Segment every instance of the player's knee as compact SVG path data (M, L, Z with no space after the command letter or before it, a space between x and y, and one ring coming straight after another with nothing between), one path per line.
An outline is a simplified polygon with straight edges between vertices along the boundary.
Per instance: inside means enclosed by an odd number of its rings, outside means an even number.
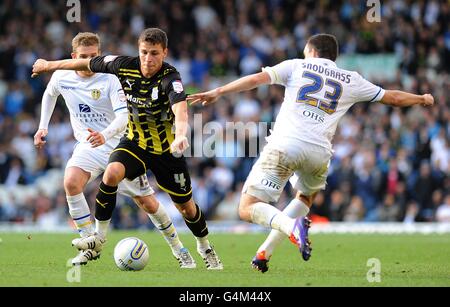
M241 220L249 222L251 222L251 214L252 204L244 202L240 202L238 209L238 213Z
M79 179L73 176L67 176L65 177L64 178L64 188L67 195L71 195L71 196L80 194L83 190L83 187Z
M135 195L134 200L138 206L142 208L146 213L152 214L156 213L159 207L159 202L154 197L150 196L136 196Z
M246 220L247 215L245 210L240 206L239 206L238 210L239 218L242 220Z
M109 164L108 163L107 169L106 169L102 179L105 184L109 186L116 186L124 179L125 169L123 165L124 164L114 162Z
M246 193L243 193L240 201L238 211L240 218L241 219L248 222L252 222L252 215L253 205L261 201L260 199L256 197Z
M193 200L191 198L189 201L182 203L176 203L176 206L180 213L186 218L191 219L195 217L197 213L197 209Z

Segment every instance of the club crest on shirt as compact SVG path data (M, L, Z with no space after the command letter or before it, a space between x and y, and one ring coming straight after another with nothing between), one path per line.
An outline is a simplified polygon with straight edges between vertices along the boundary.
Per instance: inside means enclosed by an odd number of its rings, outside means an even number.
M96 89L92 89L94 90L91 90L91 95L94 100L98 100L99 99L101 94L100 90Z
M153 87L151 96L152 100L157 100L158 98L158 87Z

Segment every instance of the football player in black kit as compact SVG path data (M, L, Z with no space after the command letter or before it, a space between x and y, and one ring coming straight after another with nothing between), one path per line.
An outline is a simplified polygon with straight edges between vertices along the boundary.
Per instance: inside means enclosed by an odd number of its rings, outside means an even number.
M177 208L183 216L186 224L196 238L198 252L202 257L208 269L224 269L221 261L207 238L208 230L204 215L192 197L191 182L186 162L182 154L189 146L187 138L188 117L186 97L180 75L174 67L164 61L168 52L168 41L166 33L158 28L148 28L143 31L138 39L139 57L123 56L100 56L89 59L75 59L55 61L37 60L33 66L33 76L46 72L62 69L75 70L89 70L94 72L115 74L119 78L126 96L129 114L127 131L119 144L111 154L96 197L96 209L95 218L100 221L109 221L116 204L117 185L125 178L131 180L151 170L160 188L168 193ZM105 240L101 231L78 243L80 248L95 246L100 249Z

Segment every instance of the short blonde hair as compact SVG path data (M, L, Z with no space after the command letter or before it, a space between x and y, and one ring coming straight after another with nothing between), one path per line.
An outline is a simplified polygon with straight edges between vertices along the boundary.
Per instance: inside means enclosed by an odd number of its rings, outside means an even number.
M97 34L89 32L80 32L73 38L72 42L72 46L73 52L76 52L76 49L80 46L92 46L97 45L99 50L100 50L100 38Z

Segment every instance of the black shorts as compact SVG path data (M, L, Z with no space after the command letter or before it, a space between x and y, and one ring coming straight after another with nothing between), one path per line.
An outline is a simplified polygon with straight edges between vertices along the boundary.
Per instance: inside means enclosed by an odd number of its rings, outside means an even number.
M169 151L161 154L156 154L150 153L138 146L135 142L123 137L118 145L110 155L108 163L115 162L121 162L125 167L125 178L132 180L141 175L146 174L148 169L153 173L160 189L168 193L174 203L181 204L190 200L192 196L191 180L189 174L186 161L184 156L178 157L173 156Z

